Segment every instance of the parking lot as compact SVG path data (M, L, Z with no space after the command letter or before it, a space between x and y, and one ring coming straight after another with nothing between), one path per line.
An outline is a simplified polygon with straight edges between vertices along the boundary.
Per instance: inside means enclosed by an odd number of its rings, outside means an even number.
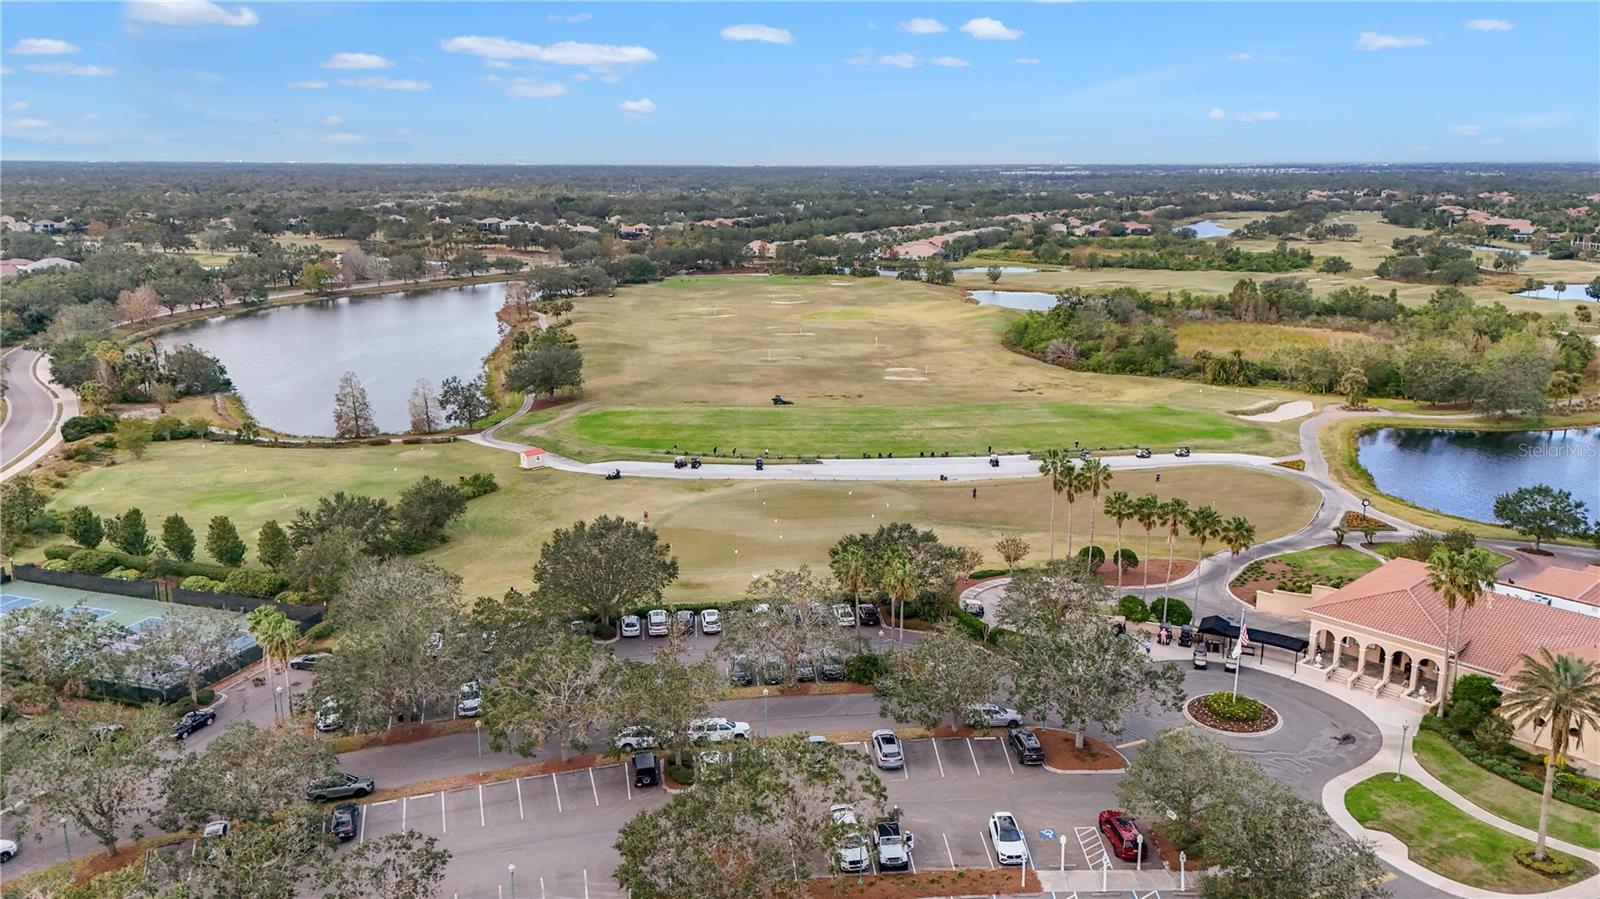
M611 876L617 859L613 845L618 829L640 810L663 804L670 796L659 787L634 790L626 765L616 765L500 781L477 787L408 796L366 805L357 840L369 839L408 828L433 836L454 854L443 893L457 897L510 897L514 875L516 895L546 899L595 899L621 896ZM900 808L903 828L917 836L912 861L915 872L996 867L986 829L990 814L1001 809L1013 813L1024 830L1035 864L1054 871L1063 864L1060 835L1068 836L1064 861L1067 869L1086 869L1109 861L1113 869L1134 867L1109 855L1094 826L1099 810L1114 806L1115 777L1106 775L1064 775L1017 765L998 737L905 740L905 769L880 772L892 805ZM819 872L829 860L818 858Z

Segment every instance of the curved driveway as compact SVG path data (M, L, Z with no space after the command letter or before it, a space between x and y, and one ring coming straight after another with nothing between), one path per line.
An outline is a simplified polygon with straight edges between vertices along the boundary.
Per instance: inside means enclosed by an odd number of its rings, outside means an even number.
M69 392L47 386L49 360L37 351L25 348L15 348L4 354L3 361L7 388L6 392L7 414L0 428L0 472L9 473L14 468L20 470L60 440L56 430L59 421L76 413L76 397ZM56 413L63 406L60 417Z

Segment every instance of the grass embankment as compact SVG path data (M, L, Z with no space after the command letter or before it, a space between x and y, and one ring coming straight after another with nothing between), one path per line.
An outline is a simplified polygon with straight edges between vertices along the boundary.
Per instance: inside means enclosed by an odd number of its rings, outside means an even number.
M1595 867L1583 860L1567 856L1578 870L1565 878L1548 877L1520 865L1512 854L1519 849L1531 849L1533 843L1479 821L1408 777L1396 783L1392 774L1379 774L1351 788L1345 795L1346 808L1363 826L1392 834L1407 846L1409 859L1454 881L1489 890L1513 893L1537 893L1582 880L1595 874Z
M586 357L584 394L545 427L533 426L530 440L587 458L684 448L827 454L957 452L1071 446L1074 439L1088 446L1189 443L1200 447L1278 454L1295 450L1295 425L1240 422L1224 413L1298 395L1291 392L1222 388L1179 380L1073 372L1010 352L1000 344L1001 333L1016 312L964 303L958 290L883 279L734 275L678 278L579 300L570 322ZM782 394L797 405L771 407L771 395Z
M1310 573L1313 577L1326 579L1337 578L1354 579L1380 566L1381 561L1356 549L1346 546L1320 546L1279 556L1273 558L1296 566Z
M1304 348L1323 348L1343 341L1368 342L1374 339L1366 333L1328 329L1227 321L1185 322L1176 327L1178 356L1187 358L1202 349L1217 355L1224 355L1236 348L1248 359L1257 360L1269 359L1280 350Z
M1540 795L1480 767L1461 754L1440 735L1425 730L1417 733L1412 749L1424 769L1481 808L1510 822L1532 829L1538 826ZM1600 814L1558 801L1552 801L1550 809L1549 832L1552 837L1587 848L1600 850Z
M151 445L144 460L126 459L112 467L78 468L50 504L57 511L84 503L105 516L138 505L149 519L181 511L193 525L220 514L231 516L253 553L256 530L267 518L287 523L296 511L337 490L392 499L420 476L431 475L450 483L469 472L492 471L502 489L471 502L445 545L421 557L463 575L466 596L497 594L512 586L527 588L539 546L555 528L604 514L649 520L680 559L681 579L668 590L669 600L720 600L741 595L754 573L807 563L819 569L827 564L827 550L840 536L900 520L935 529L946 541L973 547L997 564L992 548L999 536L1018 535L1033 545L1032 562L1042 560L1048 546L1049 490L1040 479L980 483L974 500L970 484L927 482L797 482L706 481L636 478L611 483L595 476L518 469L515 454L465 443L324 449L276 448L188 441ZM1262 541L1297 530L1310 520L1319 502L1315 490L1292 476L1254 469L1198 466L1164 471L1159 485L1148 472L1118 474L1112 488L1184 497L1192 505L1212 502L1222 514L1250 516ZM1075 543L1081 546L1087 533L1089 502L1079 501L1073 516ZM1110 547L1116 525L1102 516L1094 524L1099 544ZM1058 553L1066 550L1065 501L1057 503ZM1180 557L1195 552L1185 537L1176 549ZM22 562L39 558L36 548L17 553ZM1138 550L1143 544L1129 531L1124 542Z

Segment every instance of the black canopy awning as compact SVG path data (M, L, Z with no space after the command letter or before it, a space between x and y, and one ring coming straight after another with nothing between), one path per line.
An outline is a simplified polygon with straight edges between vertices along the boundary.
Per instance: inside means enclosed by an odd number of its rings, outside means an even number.
M1277 647L1299 653L1306 651L1310 644L1307 639L1251 627L1248 632L1251 643ZM1203 634L1236 640L1240 634L1238 624L1223 616L1212 615L1204 618L1200 623L1199 631Z

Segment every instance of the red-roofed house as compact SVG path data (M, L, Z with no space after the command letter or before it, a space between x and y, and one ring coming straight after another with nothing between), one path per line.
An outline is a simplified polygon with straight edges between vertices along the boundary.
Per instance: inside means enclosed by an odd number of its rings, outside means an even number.
M1425 710L1437 701L1444 651L1447 613L1441 594L1430 586L1427 564L1398 558L1307 605L1304 612L1310 621L1312 664L1325 680ZM1600 661L1600 618L1498 591L1482 593L1469 609L1457 608L1452 626L1459 674L1480 672L1504 686L1520 667L1523 654L1536 655L1541 647ZM1600 736L1596 734L1575 754L1590 765L1600 766ZM1536 734L1518 731L1518 740L1535 745Z
M1496 584L1496 591L1586 615L1600 617L1600 565L1590 565L1582 570L1552 566L1545 568L1520 584Z

